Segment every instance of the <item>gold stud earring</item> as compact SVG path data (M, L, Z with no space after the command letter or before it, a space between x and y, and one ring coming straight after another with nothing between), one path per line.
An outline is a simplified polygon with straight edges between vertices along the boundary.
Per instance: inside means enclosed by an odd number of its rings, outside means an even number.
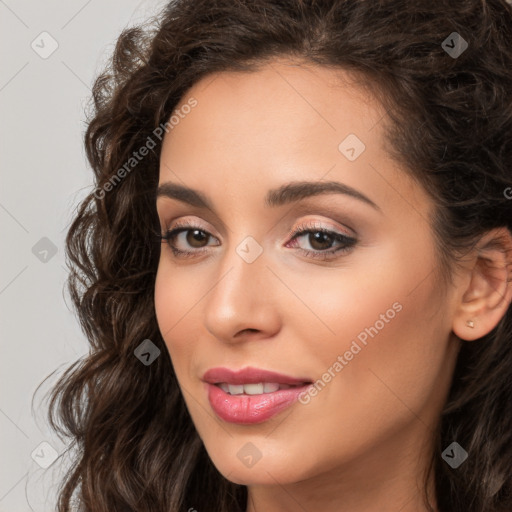
M467 320L466 323L467 326L471 328L474 328L474 324L473 320Z

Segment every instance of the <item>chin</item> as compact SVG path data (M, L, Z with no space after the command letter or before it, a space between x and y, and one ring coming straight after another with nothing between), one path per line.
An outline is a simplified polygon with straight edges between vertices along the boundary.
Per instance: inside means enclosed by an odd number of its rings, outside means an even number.
M288 484L295 481L295 479L290 479L291 474L283 474L272 471L272 469L262 467L257 470L255 468L243 469L238 468L229 472L221 472L222 475L228 480L236 484L248 486L261 485L276 485L277 481L280 484Z
M236 484L243 485L276 485L278 481L281 485L293 483L305 479L304 470L291 463L288 456L281 460L274 458L266 461L264 456L251 467L245 467L243 463L235 456L234 460L226 460L225 455L220 459L211 459L218 471L228 480Z

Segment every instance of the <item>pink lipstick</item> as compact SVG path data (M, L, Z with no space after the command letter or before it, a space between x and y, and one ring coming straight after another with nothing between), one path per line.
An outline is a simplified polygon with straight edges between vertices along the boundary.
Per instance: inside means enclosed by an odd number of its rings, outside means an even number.
M208 399L212 408L218 417L228 422L242 424L252 424L264 422L292 405L312 382L306 378L297 378L252 367L248 367L238 371L218 367L207 370L202 379L205 383Z

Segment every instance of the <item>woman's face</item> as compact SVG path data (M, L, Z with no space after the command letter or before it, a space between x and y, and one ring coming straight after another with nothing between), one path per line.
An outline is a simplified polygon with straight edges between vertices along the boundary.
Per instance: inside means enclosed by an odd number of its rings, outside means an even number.
M398 470L420 468L449 385L458 346L451 332L455 295L433 280L438 265L429 220L433 201L387 154L383 137L384 110L340 71L275 60L253 73L221 73L204 78L185 94L162 145L159 185L164 187L156 202L162 231L188 227L162 243L155 289L156 316L191 417L216 468L235 483L280 485L343 474L392 479ZM211 371L222 367L235 373ZM171 246L188 254L174 253Z

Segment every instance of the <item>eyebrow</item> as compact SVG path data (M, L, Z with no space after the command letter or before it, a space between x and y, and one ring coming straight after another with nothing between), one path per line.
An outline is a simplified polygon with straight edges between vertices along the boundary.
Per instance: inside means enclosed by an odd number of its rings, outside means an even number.
M302 181L288 183L275 189L269 190L265 198L265 207L277 207L306 198L323 194L333 193L342 194L355 198L369 205L380 212L381 208L366 196L357 190L343 183L332 181L318 182ZM212 203L206 196L199 191L180 184L170 182L166 182L158 187L156 197L169 197L189 204L196 207L214 210Z

